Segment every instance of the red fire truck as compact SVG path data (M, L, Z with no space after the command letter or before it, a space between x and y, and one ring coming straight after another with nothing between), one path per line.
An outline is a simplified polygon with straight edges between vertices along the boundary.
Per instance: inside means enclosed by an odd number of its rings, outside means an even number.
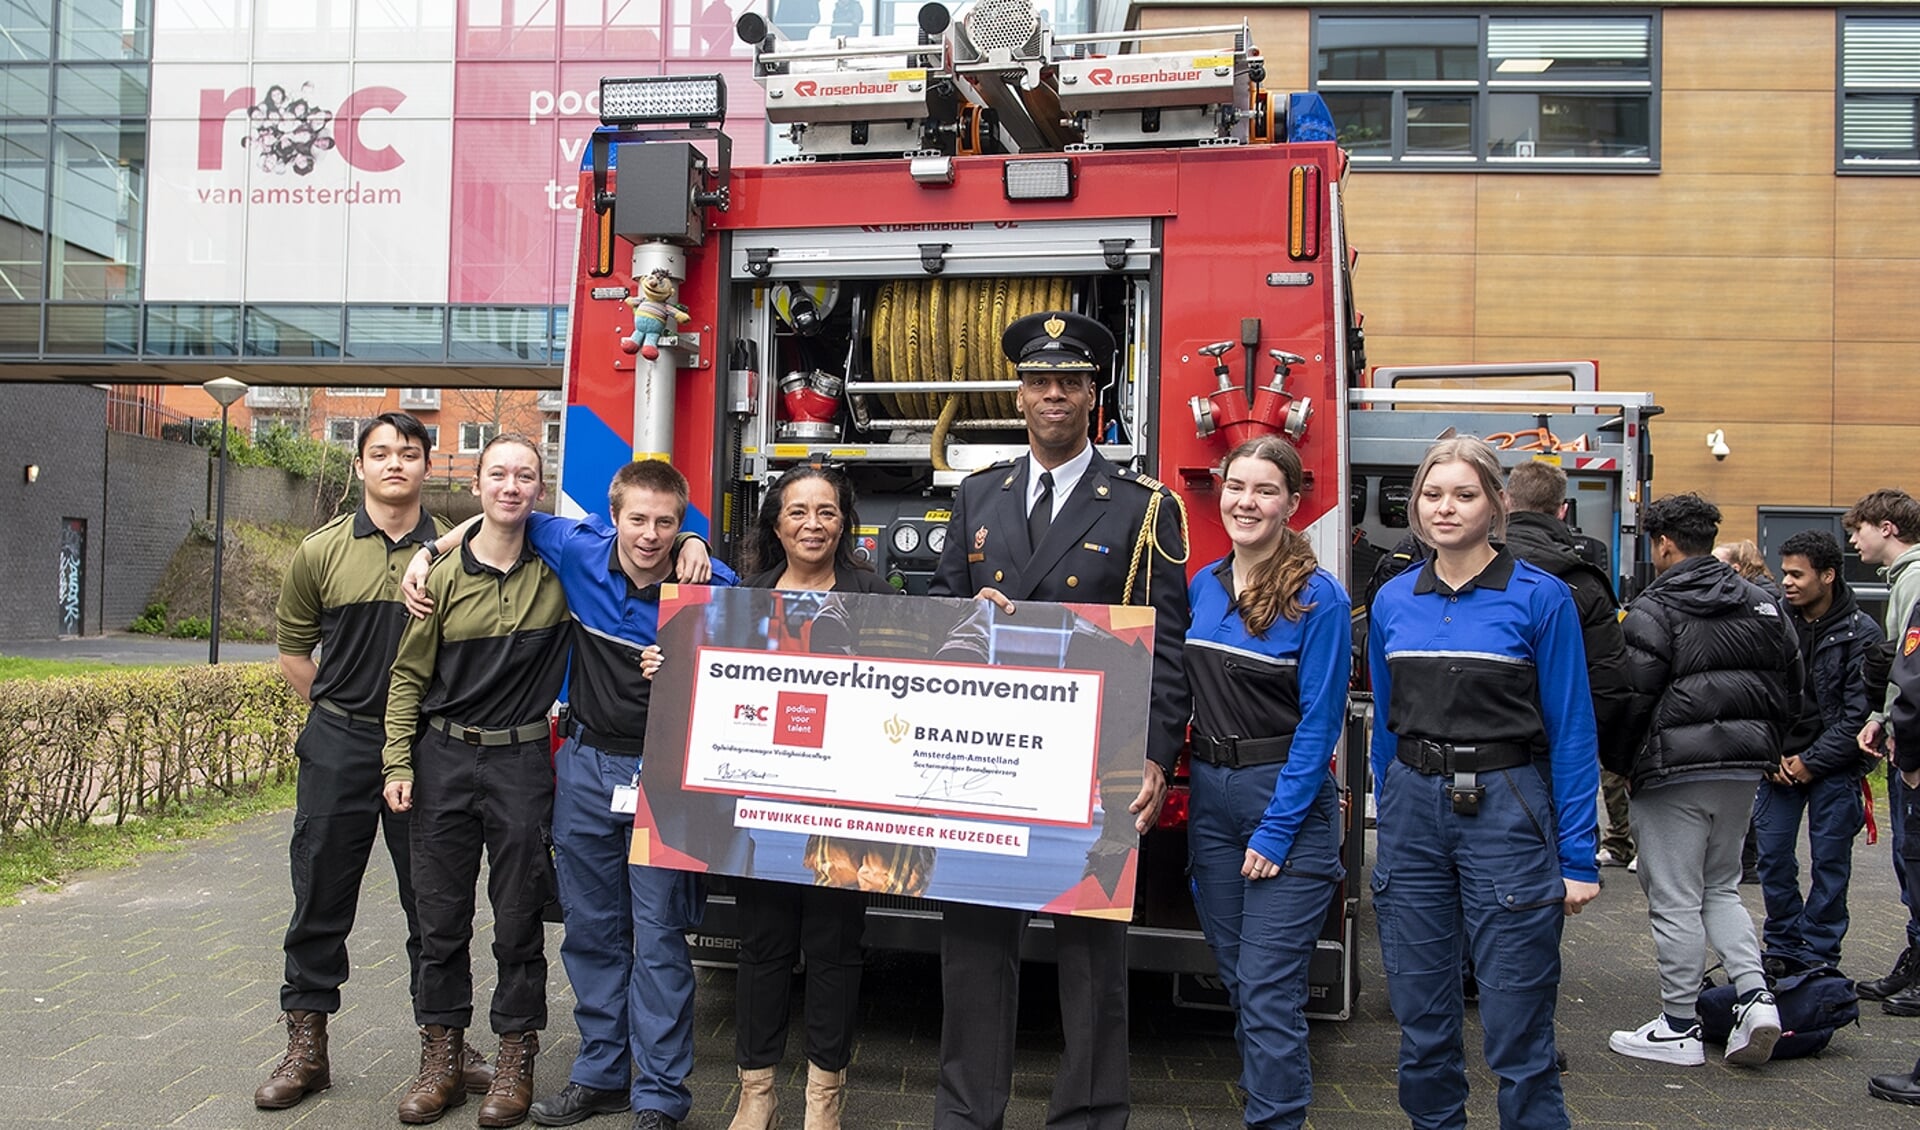
M1026 448L998 335L1013 318L1047 308L1080 310L1110 326L1120 347L1094 416L1103 455L1163 480L1184 500L1191 529L1190 573L1226 552L1214 474L1224 450L1251 434L1286 433L1302 450L1309 482L1298 520L1323 562L1345 573L1358 530L1406 525L1403 479L1444 424L1410 402L1481 394L1426 390L1362 389L1362 334L1341 215L1346 159L1308 99L1270 92L1246 25L1057 36L1025 0L981 0L957 18L929 3L912 32L886 37L788 43L755 14L740 19L771 122L784 128L796 155L765 167L731 164L724 83L715 75L607 79L581 178L580 268L572 296L561 483L563 513L599 511L610 475L630 458L663 455L688 474L693 492L688 527L706 533L723 559L737 544L766 486L795 464L830 460L852 476L860 496L859 550L874 569L908 592L924 592L944 544L947 503L962 476ZM1512 393L1473 429L1549 434L1519 459L1579 446L1606 495L1612 559L1631 573L1633 510L1646 461L1639 412L1604 413L1590 382L1572 392ZM1135 967L1204 977L1213 970L1184 881L1186 791L1176 782L1157 831L1144 838L1130 956ZM1362 862L1364 698L1337 768L1348 795L1347 885L1332 902L1313 975L1315 1015L1346 1016L1357 988L1354 936ZM905 899L869 910L869 945L914 949L937 947L937 913ZM1354 421L1378 416L1378 460L1358 465ZM706 942L725 944L731 904L722 896L710 908ZM1047 921L1036 917L1027 955L1044 961L1052 947ZM647 302L668 281L686 320ZM1448 389L1486 374L1454 370L1436 382Z

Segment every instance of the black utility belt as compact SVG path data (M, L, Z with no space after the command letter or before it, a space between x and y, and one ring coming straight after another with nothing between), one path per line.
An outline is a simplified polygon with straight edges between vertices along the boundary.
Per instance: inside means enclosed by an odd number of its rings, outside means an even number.
M1285 762L1289 755L1292 735L1254 739L1235 737L1219 738L1195 734L1190 736L1189 746L1192 758L1214 765L1227 768L1244 768Z
M1397 758L1420 774L1433 776L1481 773L1520 767L1531 763L1534 755L1530 747L1517 743L1440 743L1424 740L1403 739L1398 743Z
M580 745L609 753L640 757L644 744L642 740L598 732L587 727L570 717L564 717L562 727L564 736L576 739Z
M544 720L512 728L485 728L464 726L437 715L428 718L428 725L453 740L474 746L491 747L502 747L526 744L546 739L550 736L549 724Z

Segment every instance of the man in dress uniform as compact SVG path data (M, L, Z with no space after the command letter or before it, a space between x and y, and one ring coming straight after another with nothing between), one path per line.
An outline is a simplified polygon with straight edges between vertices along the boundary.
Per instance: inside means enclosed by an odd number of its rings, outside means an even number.
M1155 611L1150 719L1139 777L1102 772L1103 830L1086 870L1109 889L1136 835L1153 827L1184 735L1187 715L1181 652L1188 621L1185 521L1178 497L1155 480L1116 466L1095 451L1089 439L1092 410L1117 345L1109 328L1091 318L1063 311L1021 317L1005 330L1001 345L1023 382L1015 398L1028 430L1029 454L976 472L959 487L931 596L984 596L1012 615L1021 601L1152 605ZM945 1002L935 1130L1002 1127L1011 1086L1018 996L1020 940L1030 915L998 907L948 904L943 926L942 975ZM1049 1107L1049 1128L1124 1128L1129 1112L1126 923L1060 914L1054 921L1065 1046ZM1140 735L1113 734L1109 741L1130 742L1138 758Z

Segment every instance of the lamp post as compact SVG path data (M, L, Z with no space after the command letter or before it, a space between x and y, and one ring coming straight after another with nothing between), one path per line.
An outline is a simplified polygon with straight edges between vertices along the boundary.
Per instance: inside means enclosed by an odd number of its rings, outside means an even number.
M224 503L228 457L228 416L231 405L248 391L248 385L233 378L221 377L203 383L203 389L221 405L221 424L216 494L215 551L212 580L209 653L209 665L218 665L221 630L222 579L224 560Z

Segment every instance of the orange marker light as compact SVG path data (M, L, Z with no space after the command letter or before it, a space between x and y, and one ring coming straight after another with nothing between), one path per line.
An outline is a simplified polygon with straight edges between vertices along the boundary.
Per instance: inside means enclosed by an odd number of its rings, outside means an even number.
M1321 199L1322 173L1317 165L1299 165L1291 169L1289 187L1289 257L1295 261L1317 259L1320 249L1322 204Z

